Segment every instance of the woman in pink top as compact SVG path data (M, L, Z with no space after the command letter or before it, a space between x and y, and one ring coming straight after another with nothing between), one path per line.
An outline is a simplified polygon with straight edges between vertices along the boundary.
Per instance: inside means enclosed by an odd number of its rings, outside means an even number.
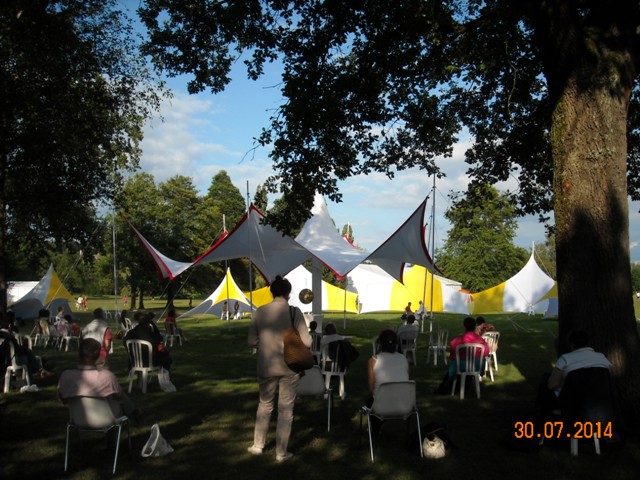
M447 373L440 386L433 392L436 394L450 394L453 382L457 373L456 346L464 344L482 344L484 347L481 353L477 357L477 362L482 362L489 353L489 348L484 339L475 333L476 322L473 317L466 317L463 321L465 332L461 335L454 338L450 343L450 359Z

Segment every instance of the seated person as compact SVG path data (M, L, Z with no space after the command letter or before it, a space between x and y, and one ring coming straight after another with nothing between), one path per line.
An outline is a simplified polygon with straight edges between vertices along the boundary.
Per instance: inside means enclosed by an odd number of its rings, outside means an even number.
M369 408L372 406L380 385L384 383L409 380L409 365L406 357L397 351L397 334L391 330L383 330L377 338L377 348L378 354L370 358L368 362L368 383L370 396L366 404ZM381 424L380 420L375 417L371 417L372 434L376 436L379 431Z
M19 344L11 329L11 319L0 313L0 373L4 376L7 367L10 366L13 362L10 356L11 351L9 343L13 344L16 360L19 365L26 365L31 378L37 373L44 379L54 374L45 369L41 357L35 355L27 346Z
M56 317L55 326L58 336L63 337L69 335L70 330L70 326L68 318L71 316L67 314L60 317ZM62 308L62 312L64 312L64 307L59 307Z
M131 417L139 421L141 416L140 410L135 407L130 399L122 390L115 375L106 368L97 368L96 363L100 357L101 344L96 340L91 338L86 338L81 341L79 351L79 361L76 368L63 371L60 376L58 384L58 397L65 405L73 397L82 396L107 398L114 415L118 417L124 415Z
M406 319L406 323L402 324L398 329L397 332L398 335L403 332L413 332L417 333L419 329L418 325L415 322L415 317L413 314L409 314Z
M78 323L74 322L70 314L65 314L65 319L67 320L71 334L72 336L79 337L81 336L82 330Z
M404 310L404 315L408 317L408 316L413 314L413 311L411 307L412 304L413 303L409 302L408 303Z
M152 320L154 314L138 311L134 315L134 319L138 324L127 332L123 339L126 345L126 340L144 340L150 342L153 350L152 355L153 366L159 366L169 371L172 361L169 351L164 349L163 338Z
M164 321L165 323L165 329L167 329L168 324L173 326L173 332L181 337L184 342L186 339L182 330L182 329L177 327L176 316L176 310L172 308L167 311L167 316Z
M313 319L309 324L309 333L312 339L312 344L311 349L312 353L315 352L319 352L321 343L322 335L316 331L317 327L317 322ZM318 360L314 354L314 358L316 361Z
M337 329L334 323L328 323L324 329L324 334L321 340L321 347L335 341L344 340L344 336L337 334Z
M489 323L486 323L484 317L480 316L479 315L476 319L476 327L475 332L478 336L482 336L483 335L487 332L492 332L496 330L494 325Z
M454 338L450 343L450 356L448 370L440 386L436 389L434 393L439 394L450 394L454 379L457 374L457 368L456 349L458 345L469 344L480 344L484 346L483 351L477 362L483 362L486 357L489 353L489 348L484 339L475 333L476 323L474 317L466 317L463 321L465 332L461 335Z
M82 331L82 338L92 338L98 341L101 345L99 363L106 365L108 356L111 349L112 335L110 328L104 317L104 311L100 308L96 308L93 312L94 319L86 325Z
M119 323L120 327L123 331L127 331L129 328L129 324L130 324L129 320L127 316L127 310L122 310L120 315L119 318Z
M50 314L49 310L45 309L41 309L39 312L39 316L37 321L38 333L44 336L48 337L50 336L49 323L49 318Z
M596 352L589 346L590 340L589 335L585 330L579 329L574 329L568 333L567 340L571 351L559 357L554 368L551 373L541 386L538 396L538 407L544 412L551 412L559 408L559 398L565 378L571 371L583 368L600 367L610 369L612 365L608 359L602 353Z

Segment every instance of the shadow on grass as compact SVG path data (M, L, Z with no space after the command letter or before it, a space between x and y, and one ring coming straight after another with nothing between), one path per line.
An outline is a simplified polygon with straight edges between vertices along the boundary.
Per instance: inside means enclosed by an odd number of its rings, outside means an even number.
M550 369L554 359L552 334L555 323L535 316L517 320L528 332L517 329L506 315L488 319L502 332L495 383L484 382L481 399L432 395L447 367L426 365L427 334L419 335L418 365L411 367L411 378L416 379L418 404L423 425L433 421L444 425L458 448L443 459L421 461L415 444L409 449L403 426L386 428L376 444L376 462L371 464L366 430L360 431L358 411L367 397L366 364L372 352L371 339L390 324L398 324L397 314L347 318L346 329L341 316L327 317L338 325L340 333L351 336L361 355L347 374L347 396L343 401L335 394L331 432L326 432L326 404L321 398L305 397L297 400L290 446L296 457L281 465L274 462L274 421L265 454L255 458L245 451L252 442L258 389L255 379L256 359L246 345L247 320L227 324L215 319L181 323L190 342L173 348L172 379L178 390L172 394L162 393L155 379L144 396L135 385L130 398L149 415L149 424L132 427L133 450L130 457L123 445L116 478L141 480L163 478L267 479L291 476L308 479L344 478L375 479L464 478L489 479L517 477L521 480L538 479L542 472L553 472L553 479L594 478L635 479L640 459L640 446L632 441L621 451L606 451L599 458L587 444L581 449L579 458L571 458L568 449L547 447L532 453L508 447L513 444L514 422L525 418L532 409L539 377ZM112 455L100 437L73 441L69 475L63 473L65 429L68 411L55 399L56 377L36 382L42 391L29 394L12 393L0 397L0 447L3 453L1 478L64 478L83 479L110 478ZM139 455L149 435L151 423L156 422L175 451L166 457L143 459ZM110 362L125 391L128 387L126 352L118 342ZM37 350L55 364L55 372L74 365L76 352ZM462 315L444 315L436 319L455 336L461 329Z

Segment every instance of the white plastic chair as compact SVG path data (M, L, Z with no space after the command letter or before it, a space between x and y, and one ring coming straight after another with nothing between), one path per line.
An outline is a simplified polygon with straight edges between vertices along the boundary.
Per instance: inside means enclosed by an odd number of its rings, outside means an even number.
M312 339L311 352L315 360L316 365L321 365L321 347L320 347L322 336L319 332L309 332Z
M437 366L438 358L441 357L445 365L447 365L447 355L449 347L449 332L447 329L443 329L439 328L435 333L435 342L429 346L427 354L427 362L428 364L432 354L433 356L433 361L434 366Z
M474 378L477 397L480 400L480 376L482 372L482 365L484 361L484 344L461 344L456 347L456 376L453 382L451 393L452 397L454 395L458 377L460 378L460 399L464 399L466 379L469 376Z
M80 341L80 337L73 335L69 326L68 325L65 334L61 336L59 342L58 347L61 351L64 344L65 348L65 351L68 351L69 345L72 341L76 343L77 347L79 348Z
M106 433L112 429L117 427L117 438L115 448L115 453L112 473L115 474L117 464L121 434L122 426L126 425L127 429L129 448L131 452L131 441L128 417L124 416L116 417L111 407L111 404L108 398L88 397L72 397L68 403L70 418L67 424L65 455L65 465L64 470L67 471L68 465L70 430L75 429L81 431L89 431Z
M170 322L165 322L165 330L164 345L173 347L174 343L174 339L178 340L181 346L183 345L181 335L177 331L175 324Z
M345 378L344 378L348 370L348 367L341 368L337 360L331 359L329 355L329 344L325 344L321 350L321 364L322 372L325 377L325 385L326 389L330 389L331 378L335 376L339 378L339 395L342 400L346 397ZM335 353L335 359L340 358L340 345L337 345Z
M401 353L402 353L409 358L409 354L414 365L418 364L416 358L417 346L417 342L418 332L416 331L414 332L409 331L405 332L400 332L398 335L398 342L400 349Z
M17 373L22 373L22 377L26 382L27 386L31 386L31 380L27 365L22 363L18 363L15 351L15 346L11 340L6 340L9 344L9 352L11 359L11 364L7 366L5 374L4 383L4 393L10 392L11 384L11 380L12 376L16 376L17 380Z
M137 372L138 380L141 385L142 393L147 393L147 387L151 374L159 372L160 366L153 366L153 346L149 341L132 339L125 342L131 364L131 368L129 372L129 385L128 392L131 394L134 377Z
M298 382L297 391L297 396L323 396L327 401L327 431L330 431L331 421L331 415L332 393L331 389L326 387L321 368L318 366L314 366L310 369L306 370Z
M421 457L423 457L422 441L420 427L419 413L416 404L416 388L415 381L405 381L401 382L392 382L380 384L373 403L371 407L362 407L360 411L360 427L362 430L362 420L364 415L367 415L368 432L371 457L372 464L374 461L373 438L372 432L371 416L375 416L382 421L391 420L401 420L405 421L414 414L415 416L419 442L419 449Z
M496 352L498 347L498 342L500 334L499 332L486 332L482 337L488 345L489 349L489 354L487 358L485 372L485 377L488 372L492 382L494 381L494 368L496 372L498 369Z
M25 340L26 341L28 350L32 350L33 348L33 342L30 335L26 335L16 334L15 335L16 340L19 345L24 345Z
M498 372L497 350L499 345L500 333L501 332L495 331L491 332L487 332L483 335L483 339L485 336L492 339L494 345L488 343L489 342L485 337L485 341L489 344L490 349L490 355L494 369Z

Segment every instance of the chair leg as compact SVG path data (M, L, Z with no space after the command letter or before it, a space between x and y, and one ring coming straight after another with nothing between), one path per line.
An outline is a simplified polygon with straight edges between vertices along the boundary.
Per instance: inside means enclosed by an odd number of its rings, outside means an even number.
M457 382L457 374L453 381L451 392L451 396L454 396L455 392L455 390Z
M11 367L7 367L5 375L4 386L4 393L9 393L10 391L11 378L12 372Z
M599 439L596 432L594 431L593 437L594 441L594 445L595 449L597 455L600 455L600 444Z
M68 463L69 443L70 427L70 426L71 425L67 425L66 439L65 450L65 462L64 469L65 473L67 471Z
M416 422L418 434L419 442L419 449L421 458L424 458L424 454L422 445L422 441L420 425L419 412L418 414L417 408L415 412L416 418Z
M464 399L465 393L466 380L466 376L465 375L461 375L460 378L460 399Z
M330 392L324 394L327 395L328 406L327 404L328 411L327 428L327 432L330 432L331 418L331 402L332 404L331 398L331 394Z
M370 416L371 415L367 414L368 433L369 439L370 450L371 460L373 464L374 462L373 439L372 434L371 423Z
M115 448L115 454L114 459L113 472L111 473L115 474L117 464L119 448L120 444L121 430L121 425L117 425L118 431L117 438Z
M475 374L477 375L474 375L475 380L475 384L476 388L477 397L479 400L481 396L480 391L480 378L479 374Z

